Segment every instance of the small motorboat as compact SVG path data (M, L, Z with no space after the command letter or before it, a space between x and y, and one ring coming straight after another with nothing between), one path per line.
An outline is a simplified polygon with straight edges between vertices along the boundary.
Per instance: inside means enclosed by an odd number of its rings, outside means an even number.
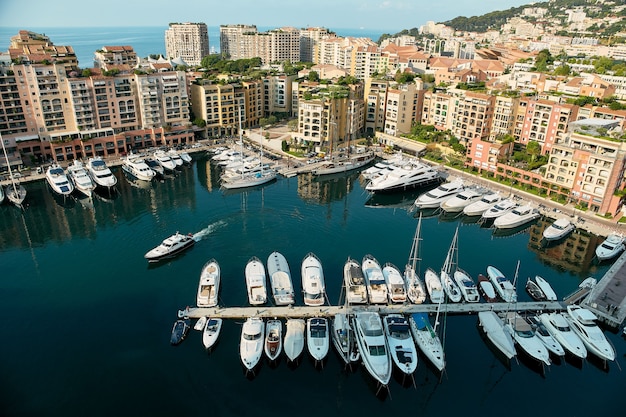
M528 323L533 327L535 333L546 347L550 353L560 357L565 355L565 351L559 342L551 335L543 324L536 315L530 315L525 318Z
M294 362L301 354L304 348L305 329L306 325L304 320L300 319L288 319L286 323L286 333L284 339L284 350L290 362Z
M546 300L546 296L545 294L537 284L535 281L534 281L529 277L526 283L525 287L527 292L534 300L539 301L544 301Z
M417 350L407 318L400 314L389 314L383 318L383 324L388 345L392 360L395 366L402 372L407 375L411 375L416 370L418 362Z
M175 234L165 239L161 244L147 252L144 256L149 262L157 262L164 259L173 257L191 247L196 243L191 233L186 235L176 232Z
M190 328L190 321L187 317L183 319L180 319L175 322L172 329L170 341L171 345L178 345L184 340L188 333Z
M517 294L515 288L510 280L504 276L504 274L495 267L490 265L487 268L487 276L491 281L496 291L501 298L506 302L517 302Z
M213 307L217 305L220 285L220 269L219 265L215 259L212 259L206 263L202 269L200 276L197 294L197 307Z
M453 275L453 277L457 284L466 302L477 302L481 299L477 287L475 283L468 273L461 269L457 268Z
M196 322L193 327L195 331L202 331L206 325L207 317L203 316L196 321Z
M351 363L356 362L360 359L360 355L358 348L354 331L350 323L350 317L343 313L339 313L334 316L332 327L332 340L335 347L340 356L343 360L345 364L349 366Z
M436 304L445 302L445 293L439 276L432 268L428 268L425 273L424 276L425 285L432 303Z
M220 318L207 318L203 331L202 337L202 341L205 349L210 350L216 343L218 339L221 329L223 320Z
M595 253L598 260L601 261L608 260L613 258L626 249L624 236L614 233L608 235L606 239L596 248Z
M495 289L489 278L482 274L478 274L478 287L479 291L483 297L487 302L497 302L497 297Z
M329 352L330 342L329 328L327 319L322 317L316 317L307 319L307 336L306 334L307 350L316 363L323 361Z
M535 278L537 285L545 295L547 301L556 301L558 298L555 292L551 286L545 279L538 275L536 275Z
M263 352L265 326L263 320L257 317L250 317L243 323L240 341L240 358L247 371L252 371L259 362Z
M559 240L563 238L573 231L575 228L574 224L567 218L560 218L555 221L543 231L543 238L547 241L555 241Z
M505 327L510 333L516 345L520 347L529 357L547 365L551 364L549 352L547 348L542 341L536 334L534 329L519 313L510 311L506 313L504 318L505 322Z
M398 268L391 263L386 263L383 267L382 271L387 287L387 291L389 299L392 303L405 303L407 299L407 295L405 286L405 282Z
M270 361L275 361L279 356L282 351L282 322L277 319L271 319L266 324L266 333L265 337L264 350L265 354Z
M314 253L308 253L301 263L301 271L302 287L304 299L304 304L308 306L319 306L324 304L325 300L325 286L323 268L319 259Z
M260 305L266 303L267 301L266 275L264 266L260 259L253 256L249 260L245 268L245 276L248 296L248 300L251 305Z

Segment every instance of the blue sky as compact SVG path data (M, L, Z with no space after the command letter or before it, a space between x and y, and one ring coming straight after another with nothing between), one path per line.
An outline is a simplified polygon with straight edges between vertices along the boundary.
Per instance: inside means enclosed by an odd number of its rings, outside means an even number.
M95 2L81 2L65 0L0 0L0 26L8 27L97 26L163 26L170 22L203 22L210 26L217 26L221 24L254 24L258 26L279 26L343 28L387 29L399 30L418 27L431 20L436 22L448 20L458 16L472 16L532 3L527 0L419 0L322 0L298 2L279 0L184 0L179 2L170 0L107 0Z

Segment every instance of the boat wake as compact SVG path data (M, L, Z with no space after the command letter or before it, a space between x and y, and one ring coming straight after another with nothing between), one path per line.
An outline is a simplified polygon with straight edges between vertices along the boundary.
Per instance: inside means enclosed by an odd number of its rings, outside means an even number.
M218 229L226 225L226 221L220 220L199 231L194 234L193 235L193 239L197 242L205 238Z

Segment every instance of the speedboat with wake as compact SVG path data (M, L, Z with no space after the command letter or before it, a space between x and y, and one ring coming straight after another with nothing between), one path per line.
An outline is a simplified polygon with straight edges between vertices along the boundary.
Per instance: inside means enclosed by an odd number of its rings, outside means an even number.
M380 316L375 312L364 311L356 313L353 320L353 325L361 356L362 361L370 375L383 386L387 386L391 378L392 370L392 361L386 344L384 332Z
M418 361L417 353L417 349L411 333L410 327L407 318L400 314L387 314L383 319L383 324L390 354L394 365L402 372L407 375L411 375L416 370Z
M147 252L144 256L149 262L157 262L163 259L170 258L175 256L191 247L195 244L195 240L192 234L183 235L177 232L175 234L163 240L161 244Z

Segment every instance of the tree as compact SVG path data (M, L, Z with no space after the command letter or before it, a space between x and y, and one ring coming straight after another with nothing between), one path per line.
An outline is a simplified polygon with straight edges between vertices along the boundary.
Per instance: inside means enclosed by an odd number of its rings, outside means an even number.
M293 120L288 121L287 125L290 131L292 132L296 132L298 129L298 121L297 119L293 119Z
M397 72L395 76L395 81L399 83L400 84L404 84L411 83L415 79L416 75L412 73L402 72L403 73Z
M531 157L531 162L535 161L538 155L540 155L541 151L541 145L536 141L534 141L530 140L526 147L526 151Z
M312 82L318 82L320 79L318 72L314 71L310 71L308 75L308 80Z
M194 118L193 124L201 128L203 128L206 126L206 122L204 119L200 118L196 118L195 120Z

